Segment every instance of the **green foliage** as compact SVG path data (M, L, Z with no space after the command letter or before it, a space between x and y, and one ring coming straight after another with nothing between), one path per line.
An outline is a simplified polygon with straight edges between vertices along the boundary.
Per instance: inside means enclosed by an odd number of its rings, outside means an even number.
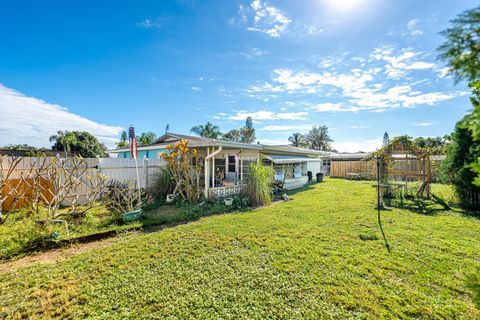
M138 222L134 222L123 224L120 220L118 214L109 210L102 205L87 212L85 216L80 218L75 218L67 216L65 218L68 222L69 231L68 234L63 223L41 224L34 222L35 219L42 219L46 213L43 207L38 215L33 215L27 210L22 210L17 213L0 226L0 260L24 255L29 253L47 248L59 240L69 239L112 230L120 230L140 227L142 225ZM52 236L55 232L58 236L56 239Z
M447 65L449 69L449 73L453 74L456 82L463 80L471 81L479 79L480 61L480 7L468 10L458 15L455 19L451 21L452 26L440 33L445 38L445 42L437 49L439 52L439 59L443 60Z
M30 157L44 157L46 149L44 148L37 148L33 146L31 146L27 144L18 144L16 145L9 145L3 148L3 149L8 150L25 151L25 156Z
M207 216L218 214L226 213L234 211L243 211L250 207L251 202L249 198L245 198L240 196L234 196L232 205L228 206L224 204L224 199L213 199L203 202L199 204L191 204L187 202L182 202L178 203L179 208L181 213L180 214L185 221L189 221L196 220L202 217Z
M165 201L166 196L173 193L175 187L175 183L172 177L167 168L161 168L158 173L154 174L154 180L151 186L148 191L152 196L154 198L161 198Z
M137 142L139 146L152 144L157 140L157 136L154 132L150 131L143 133L138 137L137 138Z
M298 147L303 148L308 147L307 142L305 139L305 136L300 133L296 132L295 131L288 139L288 140L293 147Z
M446 137L418 137L413 140L414 144L417 146L426 150L431 154L445 154L446 152L446 147L449 143L448 136L444 136Z
M318 150L331 151L331 142L333 142L328 133L328 128L325 124L321 126L313 126L311 130L305 135L305 138L308 148L314 150Z
M261 164L251 163L247 170L247 183L242 192L242 194L249 198L251 202L255 205L267 205L271 203L272 199L272 186L274 174L273 170L270 166L266 166Z
M476 175L473 169L473 165L480 156L480 142L474 141L470 130L465 128L465 122L470 117L467 116L457 123L453 135L451 144L447 148L447 154L446 158L440 165L441 181L453 184L464 206L475 206L479 204L473 197L476 193L480 192L480 188L473 184Z
M389 136L387 131L386 130L383 137L382 146L383 147L389 144L390 140Z
M223 135L223 140L238 142L250 144L254 142L255 142L256 139L255 130L253 126L253 121L251 117L247 117L246 119L245 126L241 128L237 129L233 129Z
M66 155L68 152L72 152L85 158L108 157L107 148L104 144L100 143L97 138L88 132L84 131L58 131L57 134L50 137L50 141L56 143L52 146L52 150L64 151Z
M53 135L49 137L49 141L51 142L55 142L56 143L52 146L52 150L61 150L65 152L65 158L67 157L67 153L71 151L72 146L76 141L76 135L72 132L59 130L56 135Z
M190 131L193 133L197 134L202 137L213 139L217 139L221 138L222 135L219 129L219 127L210 122L208 122L204 125L199 125L192 127Z
M104 242L102 246L52 263L32 263L14 268L4 267L0 272L0 290L3 294L0 309L3 318L89 318L224 319L238 318L246 319L480 319L480 312L475 306L464 277L477 271L480 246L478 219L462 215L455 209L439 211L435 216L428 216L403 208L395 208L382 212L393 250L391 256L384 249L375 219L375 190L370 183L330 179L324 183L312 185L305 190L292 195L293 200L239 214L217 215L203 218L193 223L149 233L127 235L114 242ZM173 217L175 213L158 213L165 219ZM432 186L434 192L443 186Z
M126 131L122 131L121 135L120 140L117 144L117 148L124 148L128 146L128 141L127 143L128 136L127 138L127 133Z

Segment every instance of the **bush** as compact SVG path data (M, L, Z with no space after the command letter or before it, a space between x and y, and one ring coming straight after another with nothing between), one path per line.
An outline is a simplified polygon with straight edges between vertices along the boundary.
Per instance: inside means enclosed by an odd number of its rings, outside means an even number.
M249 198L252 204L257 205L266 205L271 203L272 199L272 185L273 181L274 173L273 169L269 166L264 166L266 165L252 163L247 170L247 183L242 193L245 196Z
M197 204L191 204L187 202L179 202L178 205L181 208L182 214L186 220L195 220L201 217L217 214L225 213L235 211L243 211L250 207L251 203L249 199L238 196L234 196L233 201L231 206L226 206L223 199L214 199Z
M167 168L162 168L159 172L155 174L154 180L152 185L148 191L154 198L161 198L165 201L166 195L173 193L175 186L175 184Z
M474 180L476 176L472 166L480 156L480 142L474 141L471 132L463 126L466 120L467 122L469 115L457 123L452 138L452 142L447 148L447 156L440 166L441 181L453 184L458 195L464 207L479 207L479 201L480 187L474 185Z
M145 206L151 202L149 195L142 189L139 197L139 190L136 188L133 180L124 181L116 180L111 180L107 186L107 190L104 195L104 202L107 208L117 213L122 214L143 208Z

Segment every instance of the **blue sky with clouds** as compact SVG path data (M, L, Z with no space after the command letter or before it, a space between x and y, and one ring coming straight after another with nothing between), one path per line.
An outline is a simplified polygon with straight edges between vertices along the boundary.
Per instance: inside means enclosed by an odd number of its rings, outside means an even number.
M385 130L392 136L403 134L429 136L443 135L452 131L455 123L469 110L468 89L465 83L455 84L436 57L435 49L443 42L439 34L457 14L476 5L475 1L423 0L311 0L299 1L261 0L238 1L204 0L150 1L0 1L0 145L24 143L49 147L48 136L61 129L90 131L111 146L122 130L133 123L139 132L150 130L161 134L168 123L172 132L188 133L192 126L211 120L225 131L241 126L247 116L253 116L260 143L285 143L292 132L305 132L313 125L327 125L339 151L371 150L378 146Z

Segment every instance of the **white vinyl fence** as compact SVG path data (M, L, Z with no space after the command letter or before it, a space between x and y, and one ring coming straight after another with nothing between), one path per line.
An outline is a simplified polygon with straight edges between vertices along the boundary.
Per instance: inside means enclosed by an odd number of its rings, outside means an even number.
M121 180L132 180L137 178L136 171L135 160L128 158L123 159L121 158L98 158L98 172L106 176L110 179ZM140 187L143 188L149 187L153 181L155 175L162 166L163 168L166 164L163 159L149 159L146 158L138 160L138 170Z

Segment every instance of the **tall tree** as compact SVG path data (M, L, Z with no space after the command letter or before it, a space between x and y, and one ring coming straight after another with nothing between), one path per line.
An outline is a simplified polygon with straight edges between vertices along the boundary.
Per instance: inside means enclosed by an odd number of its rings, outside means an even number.
M57 135L50 137L50 141L55 141L55 144L52 146L52 150L64 150L67 157L67 152L73 152L80 155L85 158L104 157L108 157L107 149L105 145L99 142L97 138L88 132L84 131L71 131L73 132L64 131L66 132L58 131L63 133L61 134L57 133Z
M256 139L255 130L253 126L253 121L251 117L247 117L244 126L238 129L233 129L223 135L223 139L230 141L239 142L250 144L254 142L255 142Z
M117 144L117 148L123 148L128 146L127 139L127 133L126 131L122 131L121 135L120 140Z
M140 146L143 145L147 145L152 144L157 140L157 136L154 132L150 131L143 133L139 136L141 137L137 137L137 141Z
M69 154L67 153L71 151L71 147L76 141L76 136L74 132L58 130L56 134L49 137L49 141L51 142L55 142L54 146L51 148L54 150L63 150L65 154L65 158L67 158Z
M328 128L325 124L321 126L313 126L311 130L307 134L305 137L309 149L316 150L331 151L331 142L333 142L328 133Z
M305 137L301 133L295 132L288 139L288 140L292 146L297 147L305 147L306 145Z
M253 126L253 121L252 117L247 117L246 120L245 125L244 127L240 129L241 133L241 142L250 144L254 142L256 139L255 130Z
M228 141L239 142L241 142L242 136L240 129L233 129L223 135L223 138Z
M390 140L389 137L388 133L386 130L383 137L382 147L384 147L388 145Z
M445 61L448 67L448 72L454 75L455 82L462 80L472 81L480 78L480 7L464 11L451 21L452 26L441 32L441 35L446 38L445 42L437 49L439 52L439 59Z
M479 204L472 200L472 195L480 192L480 187L473 184L476 177L475 169L472 165L479 162L477 162L480 156L480 142L474 140L471 131L464 126L469 119L470 115L468 115L458 122L453 133L453 141L447 146L447 158L441 163L440 168L441 176L443 181L453 184L464 206L474 206Z
M219 127L210 122L208 122L204 125L200 125L192 127L190 131L193 133L197 134L202 137L213 139L219 139L222 135L219 129Z

